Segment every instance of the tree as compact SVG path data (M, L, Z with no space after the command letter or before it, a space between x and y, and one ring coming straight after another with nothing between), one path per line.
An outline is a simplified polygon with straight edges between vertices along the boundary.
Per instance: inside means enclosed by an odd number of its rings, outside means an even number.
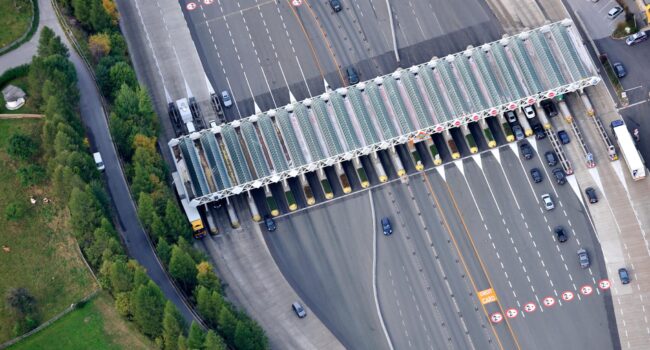
M157 216L151 196L147 193L140 193L138 201L138 215L142 224L147 231L150 231L153 223Z
M157 252L158 256L163 264L163 265L168 266L169 262L171 258L171 247L164 238L160 237L158 239L158 243L156 247Z
M117 10L117 8L113 0L102 0L102 3L104 10L111 20L111 24L115 26L118 22L119 18L119 14Z
M96 32L100 32L110 28L112 24L112 20L105 10L101 0L91 0L90 16L89 20L91 28Z
M109 273L110 289L113 294L116 294L122 292L127 292L133 290L133 271L129 267L127 263L121 260L117 260L110 265Z
M25 316L33 314L35 310L36 306L36 300L29 292L26 288L20 287L18 288L12 288L7 291L5 298L7 305L21 316Z
M165 305L163 320L163 332L162 334L165 350L173 350L177 348L179 335L183 334L185 327L185 323L183 317L173 303L168 300Z
M95 228L98 227L103 216L101 205L91 192L89 190L87 184L84 191L77 187L73 188L70 197L68 204L73 228L75 233L78 238L83 237L90 233L94 232Z
M113 91L113 97L117 97L117 96L123 88L123 85L126 85L129 89L131 93L135 94L135 89L138 85L137 80L135 73L131 67L125 61L119 61L110 68L109 73L111 84Z
M45 169L41 166L37 164L31 164L19 168L17 172L18 178L22 186L26 187L40 184L46 179L47 175Z
M200 350L203 348L204 338L204 334L203 330L199 327L197 323L193 321L190 327L190 330L188 336L188 348L193 350L198 349L196 350Z
M252 320L239 320L236 327L234 339L235 347L240 350L253 350L268 349L268 341L262 329Z
M229 306L224 305L221 309L219 316L219 328L223 336L227 343L233 344L237 325L237 320L231 311Z
M110 36L106 33L95 34L90 36L88 40L88 46L91 53L96 63L102 58L110 53L111 49L111 43Z
M172 199L168 199L166 204L165 211L164 223L168 229L168 233L167 237L173 239L179 236L187 236L190 232L187 218L180 210L176 202Z
M206 261L201 261L197 266L197 281L198 285L204 286L210 290L215 290L215 291L220 289L220 282L218 278L214 272L212 266Z
M175 245L172 249L171 258L169 264L169 274L180 284L181 288L187 292L191 292L196 284L196 278L197 272L195 263L190 255Z
M121 316L131 320L132 314L131 298L130 297L131 293L122 292L116 294L115 299L115 307L118 312Z
M147 284L142 285L137 289L133 303L133 319L136 324L144 334L152 338L154 338L162 334L162 324L165 302L163 294L154 282L150 280Z
M177 348L179 350L187 350L188 348L187 344L187 340L184 335L179 335L178 339Z
M210 329L207 333L205 339L204 345L204 349L209 350L226 350L227 348L225 343L224 340L215 333L214 330Z
M89 24L90 13L92 4L91 1L85 0L72 0L71 4L74 11L73 13L75 18L85 25Z
M28 160L35 156L38 152L38 146L36 142L30 137L24 134L20 134L16 133L11 136L8 143L7 152L12 159L17 160Z
M68 50L61 40L49 27L45 26L42 30L40 35L38 47L37 52L38 56L44 57L57 54L67 58L69 54Z

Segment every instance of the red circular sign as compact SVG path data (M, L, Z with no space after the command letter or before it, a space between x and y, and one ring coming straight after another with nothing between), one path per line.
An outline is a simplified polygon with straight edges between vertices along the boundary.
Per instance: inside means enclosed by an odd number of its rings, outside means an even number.
M516 318L518 314L518 310L514 308L511 308L506 310L506 316L509 318Z
M478 121L480 117L478 116L480 115L476 115L476 114L472 116L472 117L474 121Z
M297 7L301 5L302 5L302 0L292 0L291 2L293 6Z
M552 307L555 303L555 299L552 297L549 296L543 299L543 304L547 307Z
M455 120L454 123L455 126L459 126L461 125L461 121L459 120Z
M547 97L549 98L553 98L556 94L554 91L550 91L547 93Z
M490 110L489 114L492 116L496 116L498 113L497 109L494 109L494 108Z
M534 98L529 98L527 101L528 104L531 105L535 103L536 101L536 99Z
M562 299L566 301L571 301L574 297L574 293L570 291L564 291L562 294Z
M500 323L503 319L502 313L496 312L491 315L490 316L491 321L496 324Z
M196 3L192 2L189 2L188 4L187 2L186 9L190 11L195 10L197 6Z
M444 129L443 126L439 125L438 124L435 128L436 131L439 132L440 132Z
M589 295L593 292L593 288L592 287L588 285L583 285L580 290L581 294L585 295L585 296Z
M524 311L526 311L528 313L534 312L535 311L537 306L536 305L536 304L531 302L524 305Z
M512 103L508 105L508 109L513 110L517 108L517 104L513 103Z
M604 279L599 281L598 286L601 290L606 290L610 288L611 286L610 282L606 279Z

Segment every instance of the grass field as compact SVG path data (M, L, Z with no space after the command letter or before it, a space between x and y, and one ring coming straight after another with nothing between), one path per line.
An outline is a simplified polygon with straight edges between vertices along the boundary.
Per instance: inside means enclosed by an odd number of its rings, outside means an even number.
M61 204L53 197L47 184L38 187L22 188L16 177L16 164L10 160L5 152L9 138L16 132L34 135L40 134L42 120L0 120L0 244L7 249L0 250L0 328L0 343L13 338L12 331L14 320L11 311L5 306L5 296L8 289L16 287L26 287L36 299L38 320L45 321L98 288L90 273L82 261L75 242L69 230L67 211L61 210ZM21 202L27 206L27 212L24 218L16 221L8 221L5 215L5 209L8 203ZM38 200L35 205L30 204L29 199L32 195ZM41 200L46 196L53 202L46 204Z
M31 0L0 0L0 22L2 25L2 30L0 30L0 47L5 47L23 35L29 28L30 21L32 14L32 4ZM14 3L18 4L18 8L14 7Z
M112 304L113 300L105 294L100 293L100 295L81 307L73 311L43 330L9 348L13 350L35 350L39 349L58 350L75 350L90 349L97 350L126 349L131 350L156 348L149 340L132 328L133 324L128 323L117 314Z

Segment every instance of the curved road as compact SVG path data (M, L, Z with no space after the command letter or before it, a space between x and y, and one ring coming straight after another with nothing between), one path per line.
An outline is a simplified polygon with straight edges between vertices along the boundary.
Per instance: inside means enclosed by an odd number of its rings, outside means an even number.
M39 0L42 21L39 25L39 32L26 44L4 56L0 57L0 71L29 62L36 52L40 30L45 25L51 27L56 34L60 36L70 51L70 59L74 64L78 78L78 87L80 91L80 107L81 117L94 150L101 152L106 167L105 178L109 193L113 202L119 223L117 228L125 243L130 257L134 258L146 269L149 276L162 290L166 298L172 301L183 315L186 321L199 320L187 304L162 267L156 255L152 245L139 222L134 204L131 197L109 130L105 113L102 107L101 100L91 73L71 45L57 20L51 3L46 0Z

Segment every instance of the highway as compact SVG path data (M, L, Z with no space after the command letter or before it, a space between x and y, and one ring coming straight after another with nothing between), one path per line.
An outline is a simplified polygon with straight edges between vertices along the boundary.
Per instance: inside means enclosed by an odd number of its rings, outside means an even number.
M399 64L395 61L387 10L383 1L356 0L344 1L344 11L335 14L325 1L302 0L302 6L294 7L286 0L266 1L258 0L216 1L208 5L200 4L193 10L183 9L189 28L210 81L217 91L229 89L235 101L235 107L226 111L227 120L232 120L255 113L253 101L263 110L285 105L290 102L289 89L297 100L321 94L325 91L324 79L332 89L347 85L344 69L353 64L362 80L391 72L399 66L406 67L429 60L433 56L442 56L465 49L470 44L474 45L498 39L502 33L499 24L483 2L475 0L449 2L444 0L426 1L393 2L397 39L401 60ZM472 16L466 16L466 8L472 8Z

